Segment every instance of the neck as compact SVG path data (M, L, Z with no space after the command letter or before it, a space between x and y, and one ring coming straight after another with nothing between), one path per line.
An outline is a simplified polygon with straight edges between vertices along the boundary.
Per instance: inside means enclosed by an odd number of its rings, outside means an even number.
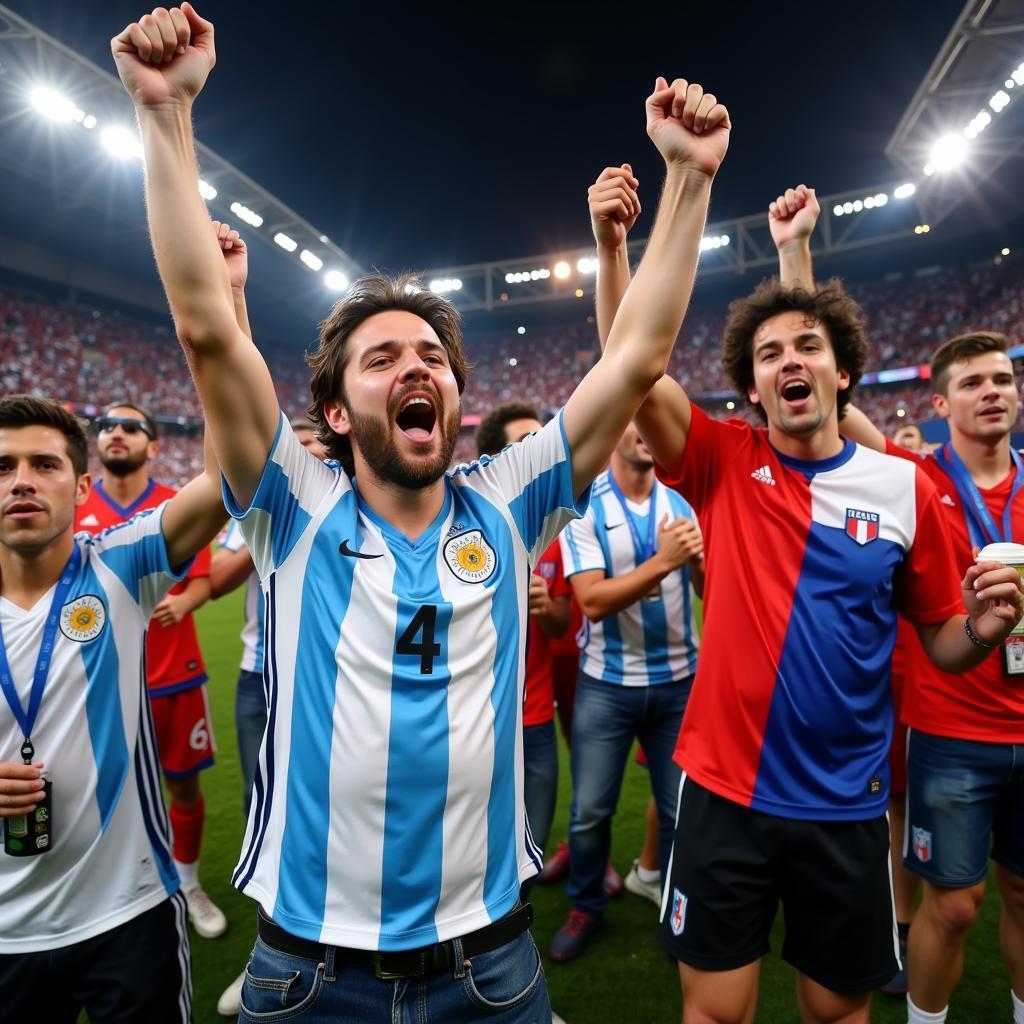
M783 455L805 461L820 461L837 455L843 450L844 442L835 424L831 423L827 428L819 429L808 435L796 435L787 433L774 424L769 424L768 430L769 440L773 447Z
M1000 483L1010 471L1012 463L1009 436L1005 435L996 439L979 439L967 436L951 428L951 441L953 449L963 462L975 483L983 487L991 487Z
M69 526L65 532L44 547L33 552L22 552L0 545L0 594L19 607L28 610L57 582L71 554L74 542L73 526Z
M361 500L377 515L413 541L420 536L435 519L443 506L445 494L445 484L443 476L432 484L422 488L408 489L388 481L381 480L364 465L357 474L358 490Z
M104 469L102 475L103 488L109 497L122 507L127 507L134 503L142 495L149 483L148 467L144 465L124 476L118 476Z
M640 502L648 498L652 491L654 482L654 466L632 463L613 452L610 463L611 471L615 481L626 498L636 502Z

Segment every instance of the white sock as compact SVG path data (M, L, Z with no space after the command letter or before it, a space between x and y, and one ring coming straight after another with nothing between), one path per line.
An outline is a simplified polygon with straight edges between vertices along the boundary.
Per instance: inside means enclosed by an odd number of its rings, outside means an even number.
M194 862L187 864L180 862L175 859L174 865L181 880L182 890L186 892L191 889L198 887L199 883L198 876L198 860Z
M1013 1014L1014 1024L1024 1024L1024 1000L1020 1000L1011 988L1011 995L1013 1007Z
M640 881L650 884L653 883L660 883L661 877L660 870L645 868L637 862L636 871L637 875Z
M908 993L907 1000L908 1024L944 1024L947 1018L948 1010L948 1006L940 1011L932 1013L921 1010L914 1004Z

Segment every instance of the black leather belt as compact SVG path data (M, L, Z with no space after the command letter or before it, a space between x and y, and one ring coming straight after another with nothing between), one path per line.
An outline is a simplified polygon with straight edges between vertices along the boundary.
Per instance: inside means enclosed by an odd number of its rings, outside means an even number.
M333 946L335 963L365 968L381 979L393 979L411 977L423 978L447 971L454 966L454 939L406 951L382 952ZM462 956L467 959L496 949L511 941L527 929L533 921L533 907L527 903L520 906L498 921L461 937ZM258 934L266 945L280 952L324 963L329 946L293 935L277 925L259 907L258 914Z

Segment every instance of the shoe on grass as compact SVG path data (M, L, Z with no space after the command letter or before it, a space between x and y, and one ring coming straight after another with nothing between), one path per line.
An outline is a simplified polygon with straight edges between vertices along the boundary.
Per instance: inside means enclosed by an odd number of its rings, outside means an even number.
M187 905L188 917L198 935L204 938L215 938L223 935L227 928L227 919L220 909L216 907L201 887L196 886L184 892Z
M218 1000L217 1009L218 1014L228 1017L237 1017L239 1013L241 993L245 977L244 969L235 980L227 987Z
M647 898L660 908L662 895L660 877L658 881L648 882L641 879L638 872L639 860L634 860L631 868L624 880L624 888L635 895Z
M559 962L569 962L581 954L590 938L600 926L602 919L598 916L592 916L573 908L566 922L553 938L549 950L552 960Z
M623 879L609 860L606 867L602 885L605 893L610 897L616 897L621 895L624 890L624 884Z
M551 884L560 880L568 874L570 862L568 845L566 841L560 841L557 846L555 852L544 865L536 880L541 884Z

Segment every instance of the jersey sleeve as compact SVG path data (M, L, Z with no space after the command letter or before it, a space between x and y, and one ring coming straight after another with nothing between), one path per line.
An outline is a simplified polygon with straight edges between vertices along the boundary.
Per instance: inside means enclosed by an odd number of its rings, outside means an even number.
M222 486L225 506L230 515L241 522L241 530L259 576L265 578L285 561L322 501L333 489L339 470L331 468L306 451L296 438L282 411L266 465L251 503L246 509L238 503L222 475Z
M104 531L90 540L94 556L100 559L118 578L142 610L147 619L151 617L153 609L174 585L185 577L192 564L191 560L173 569L168 562L166 542L162 531L162 518L167 502L155 508L141 512L129 520Z
M497 502L507 504L521 540L528 552L531 567L536 565L544 551L563 529L566 523L581 516L589 506L591 489L589 485L578 495L574 495L571 453L564 430L563 414L560 410L542 429L507 447L493 457L485 456L470 465L456 468L454 475L476 476L472 485Z
M608 571L607 558L596 533L596 518L591 508L583 518L568 525L560 538L564 565L564 573L567 578L582 572L596 570Z
M917 512L915 536L907 555L897 572L895 595L899 612L906 619L917 624L931 624L944 622L953 615L965 613L960 590L960 580L966 568L957 566L943 511L934 485L919 467L915 475L916 503Z

